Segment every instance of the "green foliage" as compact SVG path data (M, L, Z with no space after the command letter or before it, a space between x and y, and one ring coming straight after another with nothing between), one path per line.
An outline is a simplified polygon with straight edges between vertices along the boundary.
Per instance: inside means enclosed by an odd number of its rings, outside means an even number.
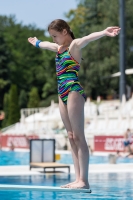
M3 89L8 83L8 81L3 80L5 79L0 79L0 89Z
M42 88L42 95L41 95L43 99L47 99L49 96L57 94L57 81L56 76L55 61L55 53L48 51L42 51L45 52L43 56L44 56L44 62L45 62L43 66L44 66L44 78L45 82Z
M55 103L58 103L58 95L56 94L54 95L50 95L45 99L40 102L39 107L47 107L51 105L51 102L53 99Z
M0 110L2 107L4 95L4 92L7 86L9 85L10 81L9 72L8 65L10 61L10 57L8 48L7 47L7 43L5 39L2 31L1 30L2 26L0 29L0 98L1 96L0 101Z
M108 78L111 74L119 71L119 37L112 38L108 37L104 37L87 45L83 50L83 57L84 59L81 65L81 69L79 75L82 84L85 89L87 96L91 96L94 99L96 99L98 95L102 96L105 98L110 94L119 93L119 78L117 77L112 79ZM79 0L78 8L74 11L70 11L67 15L68 19L70 22L71 27L75 26L75 36L78 31L78 37L82 37L91 33L103 30L109 26L119 26L119 1L113 0L110 1L106 0ZM127 64L126 68L132 68L132 64L133 56L132 52L130 52L129 47L133 45L132 39L133 25L133 19L131 16L132 11L130 10L133 8L132 4L132 0L128 0L125 2L126 8L126 52ZM127 83L132 86L131 76L127 76ZM80 16L76 14L80 12ZM82 24L80 22L82 18Z
M133 4L132 0L126 0L125 4L126 6L126 67L127 69L132 68L133 68L133 61L132 63L133 59L133 17L131 15L133 8ZM133 86L132 75L128 75L130 76L127 76L127 84L132 86L132 90L133 88Z
M28 37L32 37L36 36L40 39L49 41L51 39L45 36L45 31L37 28L31 25L25 26L20 23L16 23L16 19L15 16L5 17L7 16L0 16L0 28L1 32L0 39L0 81L0 109L4 108L3 107L3 98L4 94L8 92L11 84L15 84L18 86L19 96L19 103L21 108L27 107L26 97L34 86L38 88L39 95L43 101L43 88L47 82L48 83L53 84L52 88L54 87L53 91L48 91L45 100L49 97L47 96L57 94L57 87L55 69L55 63L54 59L56 54L49 51L45 51L34 47L27 41ZM27 93L22 98L23 93L21 94L23 90ZM2 58L2 54L6 54ZM50 78L52 79L52 83L51 82ZM1 65L2 61L3 65Z
M81 37L82 29L81 27L84 22L86 8L82 5L79 5L77 9L73 10L71 10L65 15L68 20L69 25L75 36L77 38Z
M40 97L39 99L38 89L35 87L33 87L30 92L29 95L28 109L29 108L34 108L39 107Z
M19 97L19 104L20 108L26 108L27 106L27 94L25 90L21 90Z
M12 83L9 93L9 106L8 117L8 121L9 125L13 124L19 121L20 117L20 111L18 101L18 93L17 86L13 84Z
M9 125L8 121L9 107L9 94L5 93L4 97L3 110L5 114L5 117L3 121L2 122L2 126L3 128Z
M99 95L103 96L105 99L112 89L118 91L118 83L117 79L105 79L105 77L107 77L111 74L116 72L119 71L119 39L118 37L114 38L105 37L103 38L98 40L91 43L84 49L83 54L83 58L84 56L86 60L87 59L85 63L83 61L83 70L86 70L87 75L86 78L85 83L85 87L89 96L91 96L94 100ZM85 18L85 28L84 33L85 35L92 32L95 32L103 30L108 26L114 25L118 25L118 19L119 15L118 8L118 2L116 1L111 1L110 8L106 9L108 5L108 4L107 0L97 1L93 1L86 0L85 3L86 9L87 7ZM88 21L88 25L86 28L87 20ZM114 13L113 15L111 14Z

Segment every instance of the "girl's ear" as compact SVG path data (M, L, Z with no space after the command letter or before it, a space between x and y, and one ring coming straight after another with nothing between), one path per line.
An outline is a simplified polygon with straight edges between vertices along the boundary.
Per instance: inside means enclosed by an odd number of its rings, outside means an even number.
M67 30L65 29L63 29L63 33L62 31L63 35L67 35Z

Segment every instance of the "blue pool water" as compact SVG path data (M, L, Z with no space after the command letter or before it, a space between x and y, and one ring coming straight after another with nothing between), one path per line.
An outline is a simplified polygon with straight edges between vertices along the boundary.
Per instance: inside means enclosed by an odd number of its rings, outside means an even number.
M50 192L28 191L24 192L18 191L1 191L0 189L0 199L3 200L85 200L89 199L94 200L132 200L133 198L133 174L131 173L110 173L106 174L106 173L102 174L96 173L98 174L91 174L89 175L89 179L92 191L92 193L90 194L85 194L80 193L76 194L72 193ZM74 175L72 175L68 176L67 174L63 173L62 174L54 175L49 174L45 175L20 176L0 176L0 184L8 184L29 185L33 185L54 186L59 186L67 183L74 180Z
M29 163L29 152L24 152L8 151L0 151L0 166L9 165L28 165ZM90 158L90 164L105 164L109 163L109 159L108 156L101 156L91 155ZM61 158L58 162L66 164L71 164L73 163L71 154L61 154ZM133 163L133 158L126 158L121 157L117 158L117 163Z

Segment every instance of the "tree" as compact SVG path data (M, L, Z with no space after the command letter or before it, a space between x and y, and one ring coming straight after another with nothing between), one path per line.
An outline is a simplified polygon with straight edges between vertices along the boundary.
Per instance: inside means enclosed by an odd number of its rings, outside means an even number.
M38 89L35 87L33 87L30 92L29 95L28 109L29 108L34 108L39 107L40 97L39 99Z
M111 74L117 72L119 69L119 37L113 38L104 37L87 45L83 50L83 61L81 65L81 69L79 75L81 82L85 89L87 96L91 96L94 99L96 99L98 95L103 96L105 99L108 94L112 93L112 89L118 91L119 84L117 79L104 79ZM82 24L77 24L80 33L80 37L91 34L89 33L100 31L111 25L119 25L119 18L118 1L112 0L108 8L108 0L103 0L99 1L97 0L91 1L93 0L80 0L79 2L78 9L82 9L84 6L84 12L80 18L82 18ZM74 21L78 20L75 17Z
M125 3L126 8L124 9L126 9L125 13L126 19L126 68L128 69L133 68L133 62L132 64L133 56L133 33L132 35L133 31L133 17L132 19L131 14L133 9L133 5L132 0L126 0ZM131 86L132 86L132 94L133 92L133 86L132 75L128 75L127 77L126 75L126 83Z
M8 121L10 125L15 123L19 121L20 117L20 112L18 98L18 93L17 86L13 84L12 83L9 93L9 106L8 117Z
M21 90L19 97L19 104L20 108L26 108L27 106L27 102L28 98L27 100L27 94L25 90Z
M81 69L79 75L82 85L83 85L88 96L91 96L94 100L99 94L105 98L110 94L112 94L116 92L119 93L119 78L111 78L113 79L108 78L111 74L119 71L119 37L113 38L104 37L99 40L90 43L88 46L83 49L83 57L84 59L81 65ZM109 0L79 0L79 3L77 9L69 11L67 15L68 21L77 36L78 37L82 37L85 35L89 35L90 33L100 31L106 28L106 27L114 25L119 26L119 1L111 0L111 1L108 7ZM126 19L126 59L127 63L126 64L126 68L132 68L133 55L131 50L133 45L132 40L133 24L132 11L133 7L132 4L132 0L128 0L125 2L126 8L125 7ZM127 81L126 81L128 85L132 85L132 76L127 76ZM78 12L81 15L77 15Z
M85 15L86 9L84 5L79 4L77 8L75 9L70 10L69 12L65 14L65 15L68 20L69 26L70 26L72 31L73 31L74 35L76 38L81 37L81 34L83 30L81 26L81 25L85 23Z
M4 32L0 31L0 98L1 96L0 101L0 109L2 108L4 93L5 89L9 84L10 83L9 78L9 73L8 64L10 61L10 57L6 42L4 38L3 33Z
M5 66L3 67L5 71L7 68L7 82L5 78L3 80L3 74L0 78L0 81L2 89L0 89L1 103L1 110L3 106L3 100L2 96L6 93L8 93L11 84L16 84L18 87L18 91L26 90L27 96L33 86L37 87L39 95L43 101L42 93L42 89L46 82L51 78L48 77L53 77L53 73L55 73L55 64L54 60L55 54L49 51L38 49L32 46L28 43L27 38L31 36L36 36L40 39L50 41L50 37L45 37L45 30L39 29L32 25L26 26L21 23L17 23L16 16L5 17L7 16L0 16L0 28L2 36L4 46L1 46L3 54L7 52L9 55L4 57L7 59L8 63L5 62ZM56 87L56 77L54 74L53 82L53 86ZM49 95L53 95L57 94L57 90L53 90L52 94ZM3 73L2 70L0 67L0 73ZM45 100L49 97L46 96ZM0 44L2 45L2 40ZM19 94L20 96L20 91Z
M8 126L9 124L8 120L9 116L8 118L9 110L9 94L5 93L4 98L3 109L5 116L4 120L2 122L2 126L3 128Z

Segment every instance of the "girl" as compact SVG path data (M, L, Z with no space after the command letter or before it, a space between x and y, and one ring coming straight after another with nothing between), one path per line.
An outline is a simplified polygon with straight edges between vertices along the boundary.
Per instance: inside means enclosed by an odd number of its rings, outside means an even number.
M83 188L88 189L90 188L88 180L88 173L89 153L84 133L84 105L86 98L85 93L79 81L78 76L78 72L80 68L81 58L82 60L81 50L92 41L96 40L104 36L108 36L113 37L119 34L120 28L118 27L109 27L102 31L93 33L81 38L75 39L74 35L68 24L64 20L59 19L52 21L48 28L49 33L53 40L53 43L46 41L40 41L35 37L31 37L27 40L34 46L39 48L46 49L56 52L56 56L55 60L56 64L56 70L58 86L59 103L59 107L62 120L67 131L69 140L71 145L72 156L73 158L76 178L77 179L73 182L61 187L76 188Z

